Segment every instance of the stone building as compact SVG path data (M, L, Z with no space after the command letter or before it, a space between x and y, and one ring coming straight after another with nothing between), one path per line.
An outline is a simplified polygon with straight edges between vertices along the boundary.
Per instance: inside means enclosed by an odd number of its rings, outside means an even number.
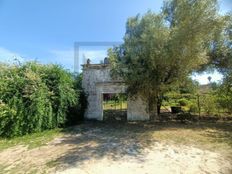
M90 119L102 120L104 119L103 108L103 94L108 94L125 93L126 91L126 87L125 83L121 80L115 80L111 78L110 73L110 65L104 61L104 64L92 64L88 63L83 65L83 83L82 85L84 90L88 97L88 106L85 114L85 118ZM135 99L128 98L127 101L127 120L149 120L149 115L147 111L145 102L142 101L139 97L135 97Z

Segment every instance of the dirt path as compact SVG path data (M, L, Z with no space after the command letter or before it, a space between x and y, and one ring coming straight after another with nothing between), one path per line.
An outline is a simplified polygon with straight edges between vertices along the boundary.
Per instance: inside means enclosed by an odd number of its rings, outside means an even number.
M154 174L192 174L201 174L225 173L229 174L230 166L229 162L222 157L218 154L207 151L200 150L195 148L183 147L168 146L157 143L152 149L146 150L146 155L133 157L129 156L123 158L119 160L112 160L112 158L105 157L101 159L97 160L90 160L80 165L76 164L76 166L67 169L63 171L57 172L57 174L95 174L109 174L107 173L116 174ZM130 153L134 153L135 156L136 154L132 149Z
M49 143L45 146L29 150L24 146L18 146L5 150L0 153L0 166L5 166L4 170L0 171L0 173L44 173L71 174L124 174L153 174L157 173L162 174L177 174L181 173L188 174L215 174L219 173L228 174L232 171L232 165L230 161L218 153L200 149L192 146L168 144L163 142L157 141L150 135L148 130L146 133L135 130L132 133L129 129L123 130L115 130L115 128L111 128L91 127L91 129L85 127L77 129L76 131L62 138L58 138Z

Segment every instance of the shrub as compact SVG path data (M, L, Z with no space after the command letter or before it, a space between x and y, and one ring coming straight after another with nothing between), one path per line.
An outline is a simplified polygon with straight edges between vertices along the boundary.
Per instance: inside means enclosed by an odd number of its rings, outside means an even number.
M216 98L212 95L214 94L210 94L206 95L200 97L201 102L200 100L202 110L207 114L209 115L211 114L215 114L213 113L217 112L217 107Z
M9 137L27 134L29 133L42 131L47 129L51 129L57 127L61 127L65 125L69 118L70 108L79 106L79 100L81 91L77 89L75 85L76 81L73 75L58 65L42 65L35 62L28 62L21 65L7 65L1 64L0 75L0 99L1 103L0 108L0 136L4 136ZM77 112L76 117L81 116Z
M219 105L228 112L231 113L232 113L232 103L231 105L232 97L232 71L228 73L224 78L222 83L219 87L216 92L218 100Z
M182 106L187 106L189 102L187 99L183 98L179 100L179 105Z
M16 111L13 109L12 109L7 105L1 102L0 103L0 135L6 136L8 137L13 136L16 131L16 127L17 123L14 121L16 116Z
M191 103L189 107L189 112L195 113L200 111L199 110L199 109L196 103Z
M82 88L82 74L81 74L77 76L75 76L75 82L74 87L79 94L79 99L77 104L69 107L69 112L67 116L67 120L66 124L67 126L71 126L76 124L84 120L84 114L87 107L87 97Z

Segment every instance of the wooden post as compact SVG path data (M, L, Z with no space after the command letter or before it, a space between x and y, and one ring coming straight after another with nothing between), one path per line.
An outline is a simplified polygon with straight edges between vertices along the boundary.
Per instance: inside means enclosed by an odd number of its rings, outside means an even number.
M200 102L200 97L198 93L197 96L197 102L198 108L198 112L199 116L198 114L199 118L201 113Z
M122 106L123 102L120 98L120 102L121 110L122 112Z
M116 100L114 100L115 104L115 111L116 109Z

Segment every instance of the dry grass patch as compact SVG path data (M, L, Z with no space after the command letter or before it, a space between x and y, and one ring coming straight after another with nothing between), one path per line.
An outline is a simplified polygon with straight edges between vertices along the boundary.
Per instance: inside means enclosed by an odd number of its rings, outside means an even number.
M173 122L159 123L146 123L148 122L138 123L134 122L128 123L111 123L89 122L64 131L56 130L39 135L37 134L7 142L7 140L1 141L1 143L8 143L7 149L4 147L0 153L0 169L6 173L26 173L34 172L37 173L47 173L62 172L66 173L71 171L82 173L102 173L112 171L120 165L121 169L115 170L116 173L126 168L130 171L140 172L148 171L152 171L154 166L158 171L160 165L167 172L178 173L178 169L182 169L184 165L195 172L207 173L207 171L214 172L214 171L223 173L221 166L225 169L232 167L229 163L232 158L232 132L231 123L227 122L208 123L210 122L192 123L185 124ZM35 147L28 150L27 146ZM22 146L16 145L17 141ZM97 167L98 171L94 171Z
M50 130L37 133L29 134L21 137L7 138L0 138L0 151L2 151L8 148L18 145L24 145L28 147L29 149L39 147L44 145L55 138L55 137L59 137L64 135L64 132L63 134L62 129L52 129L54 130Z

